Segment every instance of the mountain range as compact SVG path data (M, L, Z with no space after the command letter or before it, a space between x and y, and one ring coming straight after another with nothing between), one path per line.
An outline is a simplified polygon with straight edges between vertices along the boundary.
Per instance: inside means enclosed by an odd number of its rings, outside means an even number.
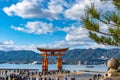
M111 49L105 50L107 49L96 48L98 49L75 49L66 51L65 55L66 53L66 55L62 57L63 61L63 63L70 64L79 64L77 63L86 64L102 64L106 61L112 57L120 59L120 49ZM7 63L5 62L10 63L31 63L35 61L37 61L41 62L43 57L41 56L39 55L41 54L32 51L24 50L20 50L16 51L0 51L0 62L2 63L4 62ZM49 63L56 63L57 57L49 57Z

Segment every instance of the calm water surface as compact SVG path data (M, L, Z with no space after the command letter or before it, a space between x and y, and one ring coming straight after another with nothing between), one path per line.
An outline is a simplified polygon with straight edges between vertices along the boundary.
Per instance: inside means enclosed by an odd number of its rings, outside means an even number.
M72 71L73 73L74 70L79 71L80 70L84 70L97 71L103 71L103 72L107 71L107 67L104 65L91 65L95 67L93 68L88 68L85 66L92 66L90 65L63 65L63 69ZM0 64L0 68L13 69L39 69L41 72L42 66L41 64ZM49 64L49 70L57 70L57 65L55 64Z

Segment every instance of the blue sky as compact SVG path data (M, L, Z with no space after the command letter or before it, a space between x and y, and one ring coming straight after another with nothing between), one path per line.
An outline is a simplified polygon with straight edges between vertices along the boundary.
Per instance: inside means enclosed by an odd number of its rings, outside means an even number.
M87 30L84 29L82 24L80 21L80 15L81 17L84 13L85 6L90 4L90 0L5 0L0 0L0 50L36 50L36 47L53 48L70 47L71 49L78 48L96 48L100 47L104 48L107 47L103 45L99 45L95 43L88 37L88 33ZM93 2L97 5L97 8L101 8L105 10L108 9L113 9L112 3L108 3L103 6L103 3L99 3L101 2L98 0L91 0ZM102 4L102 8L101 6Z

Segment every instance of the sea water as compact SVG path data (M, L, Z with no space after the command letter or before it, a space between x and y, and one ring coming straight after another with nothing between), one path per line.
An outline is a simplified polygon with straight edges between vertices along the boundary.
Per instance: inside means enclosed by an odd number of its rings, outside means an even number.
M94 71L98 71L103 72L107 71L107 66L105 65L63 65L63 69L68 70L72 71L70 72L82 70ZM40 72L42 69L42 64L0 64L0 69L39 69ZM49 65L48 69L51 70L57 70L57 65L55 64L49 64ZM94 66L92 68L88 68L87 66Z

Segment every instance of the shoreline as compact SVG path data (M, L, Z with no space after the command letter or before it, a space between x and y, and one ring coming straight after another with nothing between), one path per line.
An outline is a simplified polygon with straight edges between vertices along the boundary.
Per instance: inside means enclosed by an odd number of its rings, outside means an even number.
M11 75L15 75L19 77L20 76L27 78L30 78L30 80L36 79L34 80L40 79L44 79L42 80L47 79L48 80L50 78L52 79L50 80L54 79L65 80L66 77L67 80L71 80L73 78L76 80L87 80L92 79L93 80L94 76L94 74L90 74L86 72L82 71L66 73L64 72L59 72L45 75L40 72L36 69L7 69L3 70L5 69L0 69L0 77L7 78L5 77L10 77Z

